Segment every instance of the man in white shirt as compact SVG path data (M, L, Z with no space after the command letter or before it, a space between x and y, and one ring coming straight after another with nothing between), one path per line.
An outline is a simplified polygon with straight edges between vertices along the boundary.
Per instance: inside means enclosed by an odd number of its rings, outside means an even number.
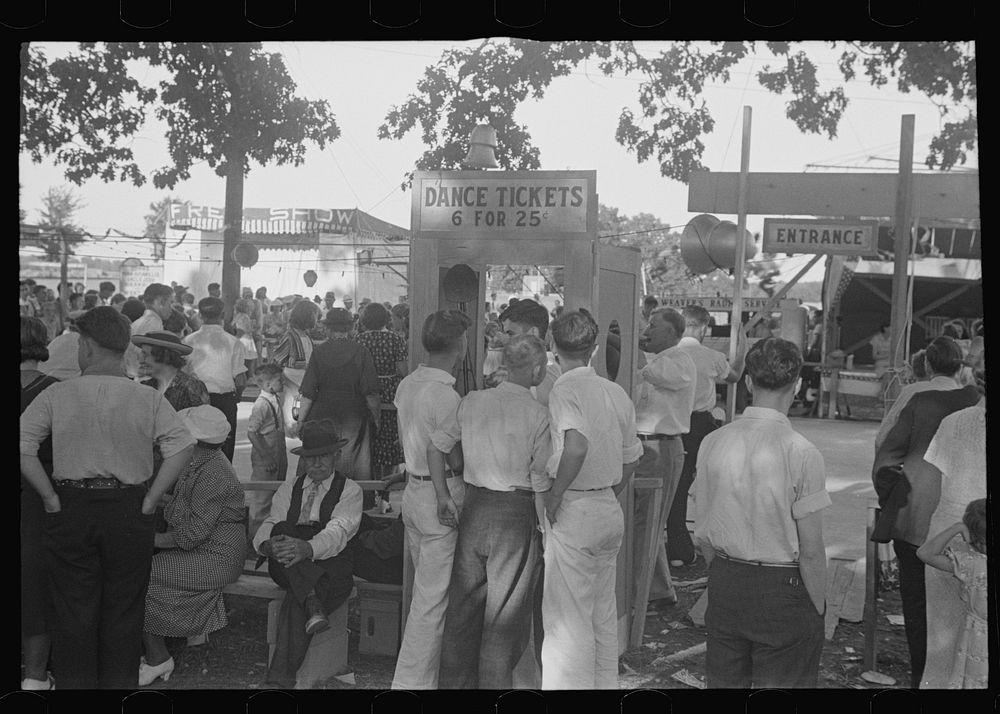
M735 365L731 366L725 355L717 350L705 347L702 343L709 331L710 315L705 308L695 305L684 307L685 332L677 346L691 356L696 366L697 376L694 401L689 432L681 436L685 454L683 467L667 520L667 554L670 567L681 567L692 564L696 558L696 552L687 528L688 493L695 477L697 456L701 441L719 426L711 412L717 401L716 382L736 383L742 375L747 344L745 332L740 328L737 332L737 353Z
M192 347L192 353L188 356L186 370L204 383L209 393L210 404L223 412L232 427L222 451L232 462L235 444L237 405L246 383L245 351L238 338L226 332L222 324L224 304L220 298L209 297L201 300L198 306L203 323L201 328L183 338L183 343Z
M654 515L659 525L652 530L657 543L651 545L646 539L648 501L655 496L647 489L636 490L634 523L635 545L633 564L637 588L643 566L649 562L655 550L656 558L647 600L666 607L675 604L677 599L671 579L663 535L667 517L682 473L684 461L683 435L689 432L697 378L696 365L688 352L678 346L685 329L684 318L673 308L661 307L652 311L648 325L640 337L639 348L652 356L638 372L638 398L635 411L638 436L643 445L643 455L636 469L637 476L658 478L663 481L660 512ZM643 613L646 604L637 602L636 607ZM637 598L645 597L637 590Z
M357 532L361 521L363 496L361 487L333 468L337 454L347 441L339 438L332 419L305 422L302 431L302 446L290 450L301 457L306 470L299 478L285 481L273 495L270 514L258 530L253 540L255 549L268 559L268 570L274 581L289 593L281 606L275 651L270 664L266 682L278 688L294 688L297 672L305 658L312 635L329 628L328 615L346 602L353 587L351 551L347 545Z
M534 335L544 342L549 324L549 315L545 307L530 299L516 300L499 315L498 319L502 328L509 337L521 335ZM532 395L544 406L548 406L548 397L554 383L561 373L561 369L550 352L547 356L546 372L541 383L531 388ZM505 373L503 367L490 376L495 381L502 380Z
M535 336L524 335L513 338L503 349L508 378L494 389L474 391L464 397L458 408L456 438L463 443L465 495L458 531L441 655L440 689L509 689L514 686L513 672L528 644L532 622L532 603L540 567L541 542L536 508L551 483L545 471L551 450L548 411L531 396L529 389L544 379L546 363L545 344Z
M158 283L152 283L146 288L142 297L145 308L144 314L131 324L131 336L142 335L155 331L163 331L163 322L171 315L174 293L172 288L166 285ZM126 373L131 377L144 377L148 375L141 359L141 349L131 344L125 354L125 363Z
M548 522L544 556L542 672L542 689L616 689L618 685L618 651L616 591L616 563L624 532L624 517L616 496L627 483L643 450L636 434L635 409L620 385L598 376L589 363L597 344L598 326L589 313L564 311L551 325L556 354L563 371L549 395L552 454L547 471L556 478L545 498L545 516Z
M816 688L824 635L826 560L822 529L822 510L832 505L825 487L824 461L818 449L793 429L786 415L792 401L802 362L800 351L791 341L768 337L755 344L746 355L747 382L754 401L737 420L704 437L697 462L695 539L709 566L705 621L708 631L706 662L707 685L711 688Z
M414 565L412 596L392 684L392 689L437 689L441 648L460 509L464 500L465 486L461 477L462 455L457 439L457 410L460 398L454 387L453 369L464 359L467 348L466 332L471 322L467 316L456 310L443 310L429 315L422 328L421 341L429 360L399 382L395 398L400 439L405 457L407 484L403 494L402 513L407 543ZM452 471L446 474L446 462Z

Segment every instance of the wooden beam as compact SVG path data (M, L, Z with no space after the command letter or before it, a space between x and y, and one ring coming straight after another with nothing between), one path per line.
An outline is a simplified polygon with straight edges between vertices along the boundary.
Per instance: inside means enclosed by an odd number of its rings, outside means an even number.
M888 218L895 215L897 176L892 174L862 173L761 173L749 173L748 214L761 215L863 216L877 218ZM979 177L977 173L913 174L913 194L922 215L939 219L980 219ZM694 171L691 175L689 185L688 212L699 213L737 214L739 172Z
M935 300L921 308L921 309L913 314L914 320L926 314L930 311L950 301L962 293L970 289L976 285L975 283L969 283L959 287L940 298Z
M870 281L864 279L864 276L855 275L854 282L856 282L880 298L891 306L892 304L892 298Z
M745 332L749 333L768 313L772 311L775 307L786 294L825 254L816 254L800 271L774 295L770 297L763 307L750 319L744 328Z

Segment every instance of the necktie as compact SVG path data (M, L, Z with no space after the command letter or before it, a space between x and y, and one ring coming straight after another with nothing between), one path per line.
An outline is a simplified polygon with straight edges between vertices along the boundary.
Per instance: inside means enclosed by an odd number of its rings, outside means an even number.
M298 524L308 524L312 521L311 516L312 509L320 484L316 481L311 481L308 493L300 513Z

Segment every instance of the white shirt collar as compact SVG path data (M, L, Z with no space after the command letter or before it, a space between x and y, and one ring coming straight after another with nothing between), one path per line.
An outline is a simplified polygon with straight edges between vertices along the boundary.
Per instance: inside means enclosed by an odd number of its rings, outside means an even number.
M449 373L437 368L433 368L421 363L414 373L420 381L429 381L438 382L449 385L453 385L456 381L455 377Z
M701 343L698 339L689 336L682 337L677 346L683 346L681 345L691 346L700 345Z
M580 376L587 376L596 375L596 372L592 366L588 365L572 369L566 372L564 372L556 379L554 384L557 384L569 378Z

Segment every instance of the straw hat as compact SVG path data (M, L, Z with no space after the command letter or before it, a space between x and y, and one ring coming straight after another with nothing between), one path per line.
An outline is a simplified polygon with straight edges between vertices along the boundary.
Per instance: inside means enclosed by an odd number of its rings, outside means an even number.
M139 347L147 344L153 346L165 347L182 355L187 355L194 351L192 347L183 343L175 334L164 331L153 331L145 334L132 336L130 341L135 345Z

